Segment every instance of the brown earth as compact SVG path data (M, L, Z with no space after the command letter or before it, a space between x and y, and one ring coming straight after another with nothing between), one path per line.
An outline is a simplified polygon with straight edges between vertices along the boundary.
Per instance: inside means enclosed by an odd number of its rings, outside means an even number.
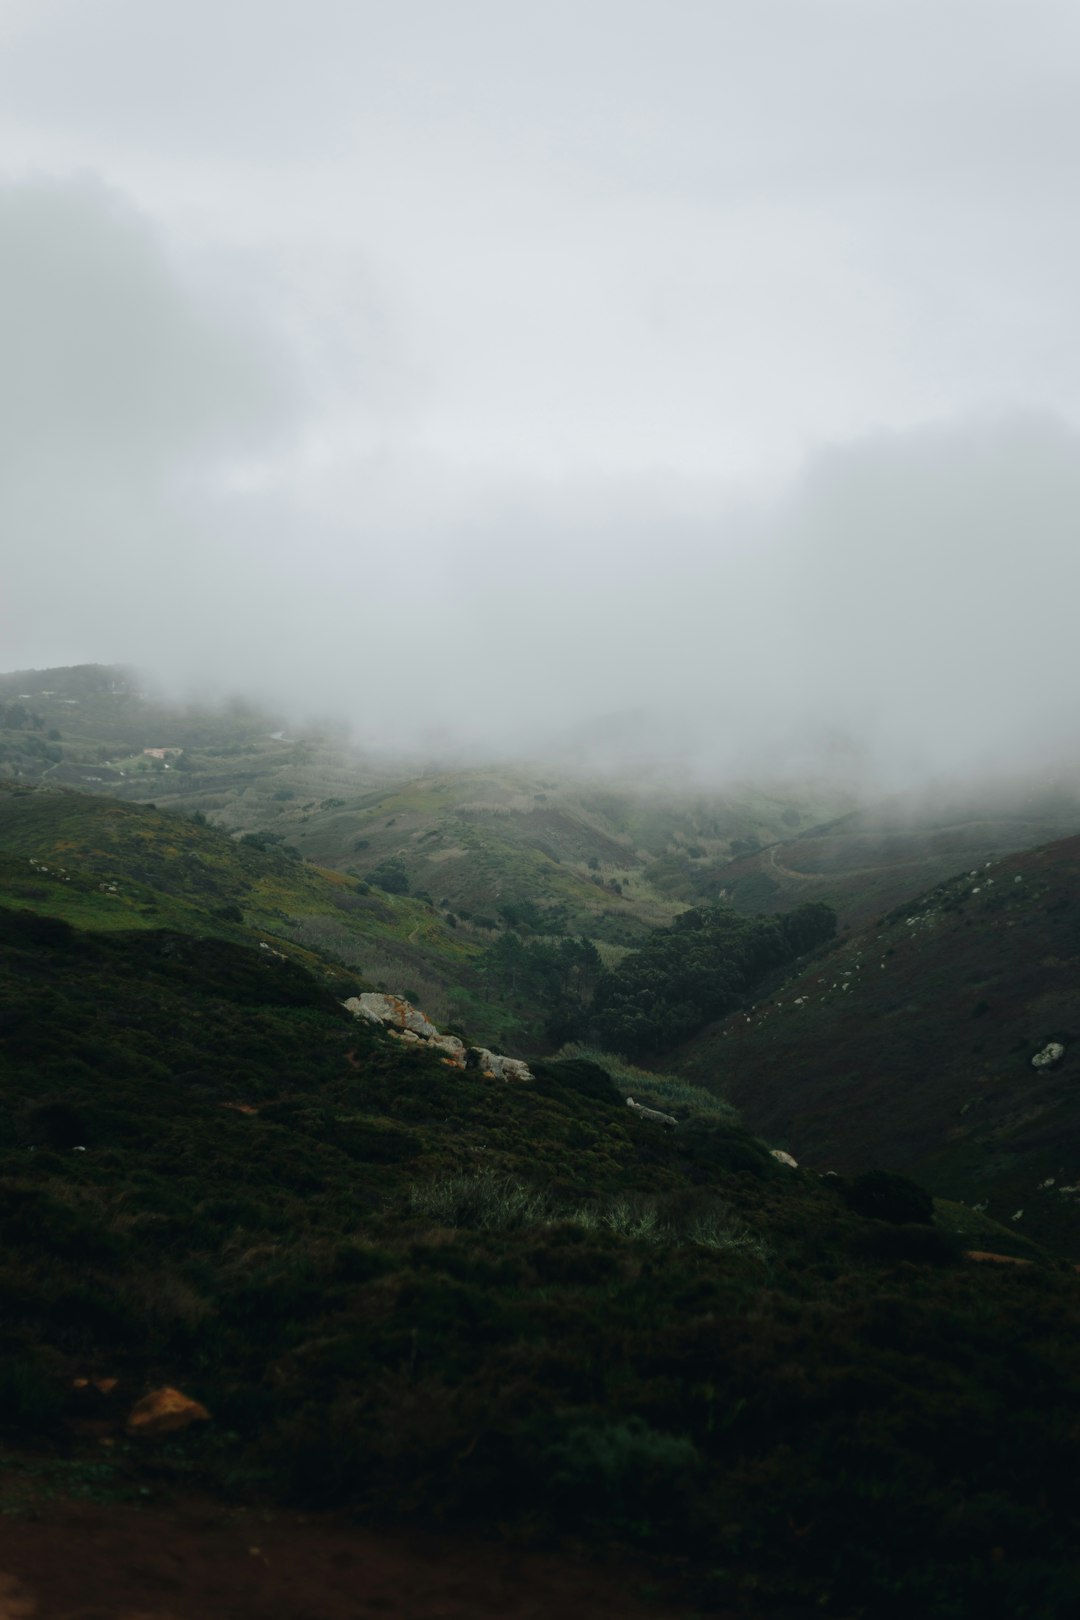
M209 1500L191 1499L169 1505L50 1503L31 1518L0 1517L0 1620L370 1620L605 1620L677 1620L690 1614L685 1605L668 1598L655 1576L620 1559L602 1565L572 1549L537 1551L443 1534L377 1531L351 1523L347 1516L229 1508Z

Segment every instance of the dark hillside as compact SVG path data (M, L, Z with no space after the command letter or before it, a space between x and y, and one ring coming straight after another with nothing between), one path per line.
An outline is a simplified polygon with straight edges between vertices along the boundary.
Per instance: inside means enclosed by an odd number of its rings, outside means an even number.
M832 905L844 925L861 926L962 869L981 868L986 861L1080 832L1080 785L1073 776L1034 778L1030 773L1023 777L1002 777L908 793L806 829L798 836L770 843L731 862L720 874L721 892L731 905L745 913L786 910L801 902L816 900Z
M504 1531L520 1539L629 1547L679 1579L704 1611L951 1619L974 1601L986 1616L1070 1615L1077 1599L1072 1439L1061 1417L1080 1398L1080 1285L1073 1270L1046 1262L986 1265L968 1260L947 1209L933 1226L911 1189L864 1192L779 1165L759 1142L721 1116L681 1109L674 1130L633 1113L601 1067L579 1060L538 1066L533 1083L509 1084L455 1068L350 1018L316 977L239 939L200 939L172 928L81 932L57 917L10 907L0 911L0 1428L7 1450L0 1497L34 1513L59 1489L144 1501L196 1486L235 1500L350 1506L368 1520ZM167 1384L203 1402L211 1419L154 1446L127 1436L123 1423L134 1399ZM1010 1236L984 1222L979 1248L1010 1248Z
M987 1207L992 1215L1075 1255L1080 1249L1080 838L1071 838L956 877L840 943L832 953L746 1013L738 1013L686 1045L667 1066L734 1101L754 1127L787 1144L796 1156L819 1167L850 1171L872 1162L914 1175L940 1195ZM1058 1061L1032 1065L1052 1041L1064 1048Z

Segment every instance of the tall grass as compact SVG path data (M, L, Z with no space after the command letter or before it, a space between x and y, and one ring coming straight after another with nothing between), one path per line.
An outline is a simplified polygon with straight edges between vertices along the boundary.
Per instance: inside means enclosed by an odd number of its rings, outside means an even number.
M636 1067L620 1056L583 1043L566 1043L556 1055L557 1059L576 1059L590 1062L604 1069L618 1088L648 1106L686 1118L707 1119L720 1123L735 1125L740 1123L740 1115L732 1105L702 1088L673 1075L653 1072Z
M729 1206L717 1198L695 1203L689 1210L656 1200L618 1197L583 1206L561 1205L542 1191L491 1169L474 1173L448 1176L409 1188L410 1212L441 1226L487 1232L506 1232L523 1228L570 1224L591 1232L606 1233L659 1246L699 1245L718 1251L741 1253L763 1260L769 1257L769 1246L750 1227L736 1221Z

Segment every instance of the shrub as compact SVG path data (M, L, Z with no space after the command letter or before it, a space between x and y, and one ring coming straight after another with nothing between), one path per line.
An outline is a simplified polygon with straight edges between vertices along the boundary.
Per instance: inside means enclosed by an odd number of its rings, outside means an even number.
M554 1510L575 1525L582 1522L608 1525L644 1536L654 1534L666 1520L685 1514L688 1499L701 1468L700 1454L688 1438L657 1430L635 1415L619 1423L579 1422L567 1428L563 1436L545 1449L540 1459Z
M60 1419L62 1407L61 1395L54 1381L49 1378L33 1362L23 1359L0 1360L0 1425L38 1433L52 1429Z
M904 1176L884 1170L872 1170L841 1186L842 1196L854 1212L865 1217L899 1224L908 1223L932 1224L933 1218L933 1200L926 1191Z
M444 1226L486 1231L505 1231L539 1223L549 1212L548 1201L544 1194L495 1171L483 1171L473 1174L448 1176L424 1185L415 1185L410 1188L409 1203L414 1214L430 1219Z

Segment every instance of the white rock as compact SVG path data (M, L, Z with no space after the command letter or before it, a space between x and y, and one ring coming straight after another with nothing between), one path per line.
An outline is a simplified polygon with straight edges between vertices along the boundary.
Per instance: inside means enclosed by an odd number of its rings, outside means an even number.
M797 1168L798 1164L796 1159L786 1152L777 1148L771 1151L771 1156L779 1162L791 1168Z
M1032 1066L1038 1069L1047 1068L1057 1063L1064 1056L1065 1048L1060 1042L1050 1042L1031 1059Z
M643 1118L647 1118L673 1126L677 1125L677 1120L673 1117L659 1111L637 1103L634 1099L628 1097L626 1101L627 1105Z

